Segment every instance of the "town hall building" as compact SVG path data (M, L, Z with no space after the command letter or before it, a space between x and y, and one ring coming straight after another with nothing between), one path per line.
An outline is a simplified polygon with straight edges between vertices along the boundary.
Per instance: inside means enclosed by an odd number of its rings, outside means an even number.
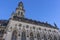
M8 19L10 20L0 20L0 40L60 40L60 33L59 29L55 23L55 26L52 25L47 23L46 21L46 23L34 20L26 18L25 18L24 14L25 16L25 11L24 6L22 2L19 2L18 7L17 7L15 12L13 12L10 18Z

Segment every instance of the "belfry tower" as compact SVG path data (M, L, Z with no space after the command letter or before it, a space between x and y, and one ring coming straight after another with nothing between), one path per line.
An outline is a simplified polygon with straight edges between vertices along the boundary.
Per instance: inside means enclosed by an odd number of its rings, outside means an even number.
M19 2L18 7L16 9L16 15L19 17L24 17L24 11L25 13L24 7L22 2Z
M21 37L17 35L19 34L20 35L22 34L20 33L21 31L19 33L19 27L17 27L16 22L15 24L16 20L13 24L15 25L12 25L12 22L15 20L12 20L15 16L19 18L24 18L24 14L25 12L24 7L22 2L19 2L18 6L15 11L15 12L12 13L11 18L13 18L9 21L7 29L5 34L4 35L3 39L6 40L21 40ZM17 24L19 24L18 22Z
M18 6L15 11L14 13L13 11L13 16L22 17L24 17L25 10L22 2L23 1L19 2Z

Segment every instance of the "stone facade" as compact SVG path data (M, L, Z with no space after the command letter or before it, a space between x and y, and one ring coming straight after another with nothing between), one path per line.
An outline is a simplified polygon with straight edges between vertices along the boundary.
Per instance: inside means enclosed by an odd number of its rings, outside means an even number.
M59 36L60 36L59 30L55 29L42 26L34 25L36 24L31 24L23 22L16 21L14 20L10 20L9 25L7 32L7 34L5 35L7 35L5 39L8 40L13 40L11 38L14 31L18 33L16 33L16 37L17 39L15 40L59 40Z
M0 22L1 23L1 26L2 28L0 28L1 30L4 30L2 32L3 33L2 38L0 40L60 40L60 32L55 23L55 26L52 26L51 24L48 24L47 22L45 23L44 22L36 21L35 20L28 19L24 17L24 14L25 14L25 10L24 10L24 7L22 2L19 2L18 7L16 8L16 12L13 12L13 14L11 15L11 18L8 20L7 21L2 21L2 22ZM3 25L4 24L4 25ZM4 27L3 27L4 26Z

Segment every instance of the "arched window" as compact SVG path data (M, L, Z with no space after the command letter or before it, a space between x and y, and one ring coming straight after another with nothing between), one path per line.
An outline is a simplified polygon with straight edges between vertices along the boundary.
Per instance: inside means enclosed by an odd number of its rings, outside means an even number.
M44 40L47 40L47 38L45 34L44 35Z
M57 38L54 34L54 40L57 40Z
M40 35L38 32L37 36L37 40L41 40Z
M18 15L20 15L20 11L18 11Z
M26 40L26 32L24 30L22 33L21 40Z
M0 37L4 34L4 30L0 30Z
M13 31L12 36L12 40L17 40L17 31L15 31L17 30Z
M30 40L34 40L34 37L32 31L30 34Z
M21 12L22 17L23 16L23 12Z
M48 37L49 40L53 40L53 38L50 34Z

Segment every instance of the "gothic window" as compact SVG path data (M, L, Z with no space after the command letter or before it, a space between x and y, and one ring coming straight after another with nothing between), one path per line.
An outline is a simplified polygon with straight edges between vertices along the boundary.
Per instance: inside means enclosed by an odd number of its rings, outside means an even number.
M41 40L40 35L38 32L37 36L37 40Z
M44 37L41 37L41 39L44 39Z
M20 36L20 34L17 35Z
M47 38L45 34L44 35L44 40L47 40Z
M16 29L14 32L13 30L12 36L12 40L17 40L17 34Z
M0 37L2 33L2 32L0 29Z
M34 40L34 37L32 31L30 34L30 40Z
M21 40L26 40L26 32L24 30L22 33Z
M10 30L12 30L12 27L10 27Z
M22 24L19 24L19 30L21 30L21 28Z
M0 33L1 35L1 30Z
M34 25L33 28L34 29L35 29Z
M0 36L1 38L4 32L4 30L0 30Z
M27 37L29 37L29 33L27 29Z
M41 28L38 29L41 30Z
M22 17L23 16L23 12L21 12Z
M29 25L26 25L26 28L29 28Z
M23 24L19 24L19 27L23 26L21 25Z
M54 36L54 40L57 40L57 38L58 37Z
M53 40L51 35L49 35L48 39L51 40Z

